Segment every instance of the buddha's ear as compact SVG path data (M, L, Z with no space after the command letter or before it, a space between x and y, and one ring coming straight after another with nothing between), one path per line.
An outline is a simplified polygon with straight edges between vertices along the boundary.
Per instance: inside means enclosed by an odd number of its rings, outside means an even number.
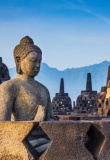
M19 64L20 61L20 56L17 56L16 59Z
M22 73L21 66L20 57L18 55L16 58L17 63L16 66L17 73L20 74Z

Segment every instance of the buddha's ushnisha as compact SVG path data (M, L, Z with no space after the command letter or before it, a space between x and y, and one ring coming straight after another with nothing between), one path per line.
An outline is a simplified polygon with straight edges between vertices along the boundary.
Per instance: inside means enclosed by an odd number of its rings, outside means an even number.
M0 85L0 121L10 121L11 119L11 113L12 115L12 119L18 121L35 120L39 121L48 120L54 119L53 110L51 106L50 97L48 89L43 85L34 79L34 77L38 74L40 70L40 66L42 58L42 52L40 48L34 44L33 40L29 37L27 36L23 38L22 38L19 45L16 46L14 50L14 57L16 65L17 75L14 79L7 81Z

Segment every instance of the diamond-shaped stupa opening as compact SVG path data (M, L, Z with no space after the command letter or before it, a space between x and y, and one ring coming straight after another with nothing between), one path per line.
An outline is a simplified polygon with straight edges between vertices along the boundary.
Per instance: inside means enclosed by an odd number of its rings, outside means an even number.
M42 129L40 126L37 126L27 137L27 141L25 143L26 148L28 149L36 160L38 160L40 157L46 150L49 146L51 142L51 141L47 135Z
M88 150L93 156L95 160L97 160L98 156L100 153L105 141L105 137L102 133L102 132L97 129L94 125L91 125L91 126L87 133L88 138L87 139L84 144L85 146Z

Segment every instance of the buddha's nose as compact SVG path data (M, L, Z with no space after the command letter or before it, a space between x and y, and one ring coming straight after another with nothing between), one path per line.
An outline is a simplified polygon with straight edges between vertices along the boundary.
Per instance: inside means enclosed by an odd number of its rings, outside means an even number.
M40 68L40 63L37 63L36 66L36 68Z

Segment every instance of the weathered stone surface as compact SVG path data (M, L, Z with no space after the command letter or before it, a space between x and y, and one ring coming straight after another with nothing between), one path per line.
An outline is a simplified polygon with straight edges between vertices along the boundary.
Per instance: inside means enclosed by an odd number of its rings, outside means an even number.
M106 121L108 120L104 120L100 122L99 121L100 125L101 125L100 130L103 134L105 137L105 138L102 145L101 146L100 151L98 156L98 160L110 160L110 141L109 143L110 139L110 126L109 128L110 124L110 120ZM96 123L93 124L96 125Z
M110 118L110 117L103 117L105 116L101 117L96 116L98 117L88 117L80 116L66 115L57 115L57 119L60 120L72 120L76 121L81 120L87 120L91 121L96 120L100 120L106 118L106 119Z
M85 141L86 133L90 127L91 124L90 123L86 123L70 121L61 121L59 122L41 122L40 125L45 132L51 140L51 144L40 158L40 160L62 160L60 159L67 160L92 160L94 159L92 155L86 148L84 145Z
M34 158L33 149L32 151L31 145L29 145L27 140L26 138L31 131L38 125L38 122L6 122L0 122L0 159L3 160L33 160Z
M97 120L91 121L84 120L80 121L61 121L37 122L28 121L26 122L0 122L0 159L3 160L13 160L11 159L18 160L110 160L110 127L110 120ZM40 139L44 141L46 142L44 143L41 142L41 146L36 142L34 144L30 143L28 138L31 134L37 127L41 127L42 131L49 137L50 141L50 142L44 139ZM42 149L46 151L42 152ZM36 149L36 145L37 143L37 147Z

